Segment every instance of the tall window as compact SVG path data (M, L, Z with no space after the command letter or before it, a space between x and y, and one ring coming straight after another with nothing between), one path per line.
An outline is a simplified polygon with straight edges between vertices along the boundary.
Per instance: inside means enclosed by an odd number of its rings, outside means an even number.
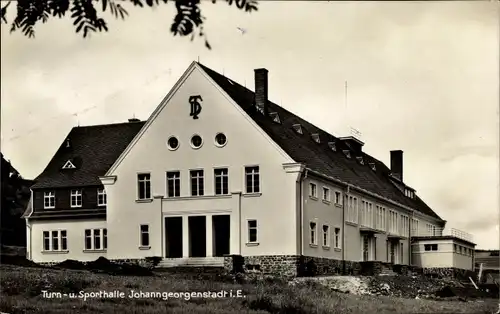
M394 210L389 210L389 232L393 233L397 233L398 231L398 217L397 212L393 211Z
M51 191L47 192L44 192L44 209L50 209L55 208L55 192Z
M330 237L329 226L327 225L323 225L322 229L323 233L323 241L322 245L326 247L329 247L330 245Z
M375 227L380 230L385 230L386 226L385 227L386 223L385 208L377 205L376 208L375 219Z
M323 187L323 200L327 202L330 202L330 189L325 187Z
M203 170L192 170L190 171L191 181L191 195L194 196L203 196L204 194L204 174Z
M348 222L354 223L358 223L358 201L356 197L350 196L346 196L347 204L347 218Z
M228 169L226 168L223 168L219 169L214 169L215 187L215 194L218 195L224 195L229 194L228 187Z
M259 166L255 166L251 167L245 167L246 190L246 193L259 193L260 191L260 181Z
M405 215L400 215L401 224L400 225L400 230L399 234L405 236L407 236L409 232L409 217Z
M317 245L317 226L315 222L310 222L310 244L315 245Z
M404 263L404 244L402 243L400 243L400 262L401 264Z
M413 218L412 219L412 228L410 229L412 229L411 233L412 231L412 236L418 236L419 234L419 221L417 219Z
M150 245L149 234L149 225L140 225L140 245L143 247L147 247Z
M309 183L309 196L315 198L317 198L317 185L314 183Z
M82 207L82 191L80 190L71 190L71 207Z
M68 249L67 232L66 230L56 230L52 231L43 231L43 250L46 251L67 251Z
M172 172L167 172L166 177L167 175L167 196L170 197L179 197L180 195L180 172L178 171L170 171Z
M87 229L84 231L85 237L85 250L103 250L107 249L107 229L103 228L104 229Z
M99 188L97 191L97 196L98 206L106 206L107 204L107 199L106 192L104 188Z
M257 241L257 221L255 220L248 220L248 242L251 243L256 243Z
M138 199L141 200L151 199L151 175L149 174L138 174Z
M335 228L334 231L334 242L335 248L340 248L340 228Z
M335 204L341 204L341 193L339 192L335 192Z

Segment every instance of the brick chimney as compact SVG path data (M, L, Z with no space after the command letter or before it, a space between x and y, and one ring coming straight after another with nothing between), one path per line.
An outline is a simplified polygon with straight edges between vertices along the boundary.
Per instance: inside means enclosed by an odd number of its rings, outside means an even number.
M268 111L267 105L268 97L268 70L264 68L254 69L255 75L255 103L256 107L262 111L267 117Z
M391 152L390 150L391 164L391 172L393 176L394 177L398 179L402 182L403 182L403 151L401 150L392 150Z

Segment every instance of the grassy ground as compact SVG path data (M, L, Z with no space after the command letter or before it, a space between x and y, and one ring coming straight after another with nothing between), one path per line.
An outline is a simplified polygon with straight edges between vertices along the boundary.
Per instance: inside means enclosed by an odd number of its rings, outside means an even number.
M435 301L368 296L358 296L333 292L321 286L312 284L291 286L285 283L268 281L254 284L237 284L215 281L190 279L179 275L164 273L154 277L124 277L90 273L86 271L42 269L0 265L2 294L0 300L0 311L10 313L49 313L53 314L82 313L201 313L264 313L295 314L312 313L325 314L348 313L494 313L498 308L498 300L485 300L481 302ZM128 298L129 290L136 290L162 292L184 292L233 291L234 297L216 298L193 298L189 300L172 297L166 301L159 298ZM42 290L78 295L79 291L91 292L120 290L125 293L126 298L90 298L86 301L66 297L49 299L42 296ZM237 290L241 290L242 297L237 297Z

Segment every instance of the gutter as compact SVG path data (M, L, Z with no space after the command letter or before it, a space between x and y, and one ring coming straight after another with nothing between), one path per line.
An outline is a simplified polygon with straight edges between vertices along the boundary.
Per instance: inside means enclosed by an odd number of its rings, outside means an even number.
M345 258L345 252L346 246L345 239L346 219L345 221L346 201L347 203L349 198L348 196L350 192L350 188L347 184L345 195L347 196L342 200L342 219L343 223L342 230L342 269L342 273L344 274L346 273Z
M303 184L306 179L308 176L308 169L306 169L301 171L300 185L300 189L299 193L300 197L300 232L299 231L300 237L300 256L304 256L304 240L303 236L304 220L304 209L305 201L303 189L304 185Z

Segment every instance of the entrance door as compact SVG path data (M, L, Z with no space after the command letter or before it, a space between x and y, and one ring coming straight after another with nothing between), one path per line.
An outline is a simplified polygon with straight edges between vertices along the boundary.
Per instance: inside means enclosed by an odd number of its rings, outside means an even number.
M363 236L363 261L368 261L369 259L369 237L367 236Z
M390 245L390 262L394 264L395 264L396 260L395 262L395 249L396 251L395 247L395 243L391 242Z
M213 239L214 248L213 252L215 257L220 257L226 254L229 254L230 238L230 215L212 215L213 223L213 231L214 241Z
M183 239L182 224L182 217L165 217L165 227L166 247L165 245L166 251L166 258L181 258L182 256Z
M206 216L188 216L189 236L189 257L206 257Z

